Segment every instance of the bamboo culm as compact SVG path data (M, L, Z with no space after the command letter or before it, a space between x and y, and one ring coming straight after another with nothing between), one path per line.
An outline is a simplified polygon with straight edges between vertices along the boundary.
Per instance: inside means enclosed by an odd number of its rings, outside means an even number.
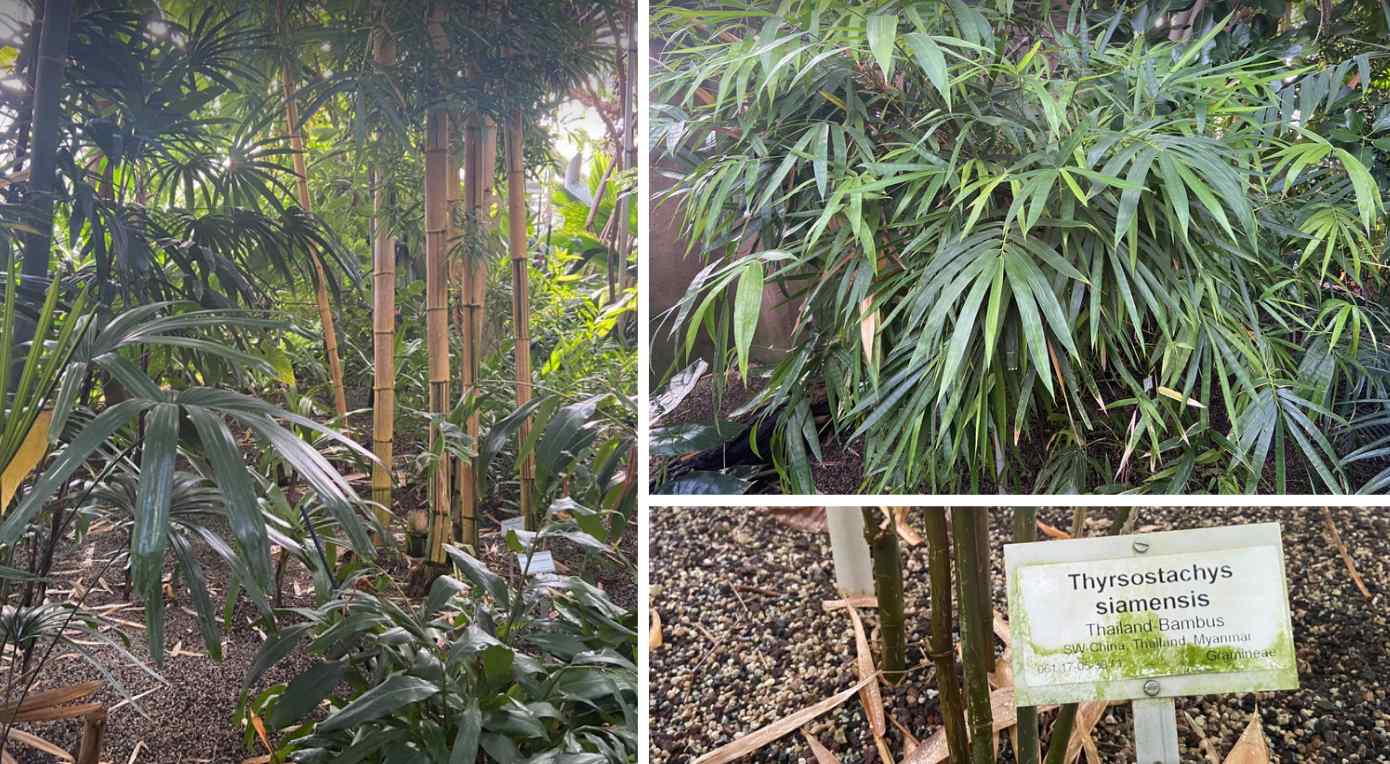
M1016 757L1021 764L1039 764L1040 752L1037 706L1023 706L1017 708L1017 725L1018 729ZM1037 536L1036 516L1037 512L1036 508L1015 508L1013 512L1013 542L1024 543L1035 541Z
M980 558L979 525L977 514L983 514L984 510L956 508L950 513L956 552L956 573L961 605L961 629L967 715L970 734L970 763L975 764L990 764L994 761L992 719L988 674L993 654L992 629L982 628L984 614L990 612L988 595L982 596L981 577L987 579L989 572L989 557Z
M524 128L522 116L518 111L508 119L506 149L507 159L509 246L513 286L513 322L515 337L516 393L518 407L526 405L532 398L531 364L530 353L527 225L524 180ZM520 510L528 530L538 530L540 523L534 505L535 462L533 454L527 454L520 464ZM530 423L529 417L518 429L518 451L529 437Z
M431 413L441 418L447 412L449 403L449 354L446 257L448 226L449 114L443 108L429 110L426 117L425 170L424 202L425 206L426 320L428 362L428 406ZM452 495L448 459L441 454L439 425L430 427L429 442L432 453L440 454L434 466L429 495L431 513L426 558L431 565L442 566L445 562L444 542L450 538ZM448 6L437 4L430 9L428 27L433 46L441 53L447 51L447 40L443 28Z
M372 275L373 297L373 452L379 463L372 465L372 499L377 505L377 518L385 528L391 516L395 394L394 350L395 346L395 244L385 222L388 199L384 171L374 173L373 208L373 264ZM396 56L395 45L386 27L378 27L373 38L373 61L379 67L389 66ZM384 1L378 0L376 10L379 15L385 11Z
M906 668L906 636L903 589L902 566L898 534L890 516L886 528L883 522L885 516L883 510L867 507L862 509L865 537L871 554L881 638L882 667L885 680L893 684L902 681Z
M932 659L935 664L941 702L941 710L951 761L964 762L968 760L968 744L964 715L964 706L953 646L951 566L948 525L945 509L937 507L924 509L928 552L928 564L931 604L930 646Z
M60 105L64 81L73 4L72 0L56 0L45 4L40 30L33 89L32 152L29 192L30 196L29 224L34 230L25 236L22 274L32 277L47 277L52 247L53 208L58 148L61 137L59 122L61 118Z
M316 301L324 335L325 353L329 369L330 380L333 390L335 415L345 427L347 410L342 368L339 353L336 329L327 287L327 275L320 253L310 246L309 256L312 262ZM290 63L287 59L282 70L282 85L285 102L285 116L292 152L292 160L296 178L297 201L305 213L312 212L312 206L308 188L304 146L299 126L296 98L297 88L292 76ZM278 0L277 13L283 32L288 34L283 0Z

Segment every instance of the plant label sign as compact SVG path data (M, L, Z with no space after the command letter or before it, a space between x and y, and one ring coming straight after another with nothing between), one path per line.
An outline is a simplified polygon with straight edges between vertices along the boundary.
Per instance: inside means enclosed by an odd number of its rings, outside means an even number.
M1019 706L1100 700L1121 700L1297 688L1298 680L1279 524L1273 523L1136 535L1005 545L1014 680Z

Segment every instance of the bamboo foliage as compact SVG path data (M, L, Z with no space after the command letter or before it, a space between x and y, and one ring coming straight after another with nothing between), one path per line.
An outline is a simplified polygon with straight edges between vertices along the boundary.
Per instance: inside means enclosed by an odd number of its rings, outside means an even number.
M509 244L513 287L513 321L515 337L516 394L518 407L526 405L532 397L530 346L527 228L524 181L524 131L522 115L518 111L509 117L506 146L507 158ZM535 462L533 454L526 454L520 464L520 510L529 530L537 530L540 523L532 503L535 477ZM529 438L530 423L528 418L518 429L518 453Z
M347 409L342 368L339 355L335 324L327 288L327 276L319 253L311 247L310 254L313 264L317 306L324 334L325 351L334 398L334 411L339 420L346 422ZM287 59L282 69L282 86L285 103L285 119L291 145L293 166L296 177L296 191L298 204L306 213L313 211L308 187L304 145L299 127L298 110L296 101L297 89L291 70L291 62ZM287 32L284 0L277 0L277 13L282 30Z
M428 410L438 419L447 413L449 402L449 339L448 335L446 254L449 229L449 114L443 107L436 107L427 112L425 134L425 188L426 332L428 359ZM429 441L432 452L438 454L429 490L430 521L426 557L430 565L442 565L446 562L444 543L450 536L452 494L448 459L443 458L440 426L437 420L430 428ZM447 16L447 6L435 3L429 12L428 27L433 47L443 54L447 49L447 39L443 26Z
M372 499L377 505L378 518L384 526L389 519L392 502L392 479L391 468L393 456L395 393L394 349L395 345L395 247L386 222L387 196L384 168L375 174L373 196L373 308L372 315L373 337L373 452L378 460L372 471ZM379 67L390 66L396 55L394 42L384 25L377 28L373 38L373 61ZM377 2L377 13L384 13L384 2Z

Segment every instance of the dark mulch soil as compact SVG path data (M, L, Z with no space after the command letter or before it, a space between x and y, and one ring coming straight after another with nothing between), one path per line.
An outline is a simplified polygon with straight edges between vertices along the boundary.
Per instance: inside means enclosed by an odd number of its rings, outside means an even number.
M757 377L750 376L750 385L746 387L735 377L730 377L721 399L716 393L713 375L706 374L684 400L660 421L659 426L687 424L709 424L719 419L736 421L752 425L757 417L751 413L737 418L730 416L756 394L762 383ZM862 456L856 448L833 437L823 439L822 450L823 460L812 469L817 493L825 495L850 495L858 493L863 476ZM752 493L781 493L775 472L768 470L767 478L758 480L753 487ZM653 473L658 475L661 465L653 464Z
M754 509L655 509L651 512L651 603L663 619L665 644L651 654L651 760L657 764L686 761L846 688L854 682L854 637L845 611L825 613L819 603L837 597L827 535L791 529ZM1277 520L1282 522L1302 688L1298 691L1184 698L1178 702L1182 761L1204 761L1198 734L1184 716L1189 714L1224 757L1257 706L1277 762L1390 762L1390 616L1390 512L1367 509L1333 509L1335 523L1375 601L1367 602L1355 587L1329 537L1321 509L1138 509L1140 530L1165 530ZM904 549L912 677L899 687L883 690L888 713L923 741L935 733L940 723L935 682L923 652L928 638L926 551L925 545ZM859 703L852 699L807 727L846 763L879 761ZM1134 761L1128 705L1111 706L1094 734L1104 762ZM745 760L764 762L814 762L800 736L788 736ZM1001 544L1010 539L1010 513L995 509L992 521L996 609L1004 609ZM1071 511L1047 509L1040 513L1045 522L1070 527ZM1091 510L1090 532L1104 532L1109 523L1104 511ZM890 723L889 736L894 752L903 751L903 737ZM869 628L876 626L873 611L863 611ZM1001 761L1013 761L1005 743Z

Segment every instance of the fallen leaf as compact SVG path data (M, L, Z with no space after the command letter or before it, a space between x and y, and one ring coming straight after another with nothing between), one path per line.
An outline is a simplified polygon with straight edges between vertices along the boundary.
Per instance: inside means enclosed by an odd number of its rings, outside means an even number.
M1199 738L1201 748L1209 764L1221 764L1220 759L1216 751L1215 747L1206 734L1204 726L1197 724L1199 723L1185 709L1182 713L1189 727L1196 733Z
M854 627L856 640L856 670L860 679L876 675L869 644L862 620L854 608L848 608L848 612ZM873 733L876 738L882 737L886 732L885 714L880 689L875 681L861 690L861 699Z
M1072 535L1066 531L1057 528L1039 520L1037 523L1038 528L1043 534L1049 538L1057 540L1064 540L1071 539Z
M871 595L823 601L822 606L823 610L828 612L841 608L866 608L877 609L877 603L876 597Z
M938 764L949 759L949 750L944 728L938 728L937 732L927 741L908 753L902 764ZM1013 727L1017 724L1014 688L1002 688L991 693L991 707L993 719L992 731L996 733Z
M861 681L839 693L795 712L695 759L691 764L724 764L751 753L797 729L842 704L866 686L878 680L875 675Z
M9 731L9 737L15 741L41 751L67 762L73 762L74 758L66 751L52 743L37 736L12 727Z
M654 650L660 647L664 644L661 619L656 608L650 608L649 649Z
M795 529L812 532L827 532L825 508L765 508L766 514L776 520Z
M1373 601L1373 596L1365 584L1356 567L1354 562L1341 538L1340 534L1334 522L1330 509L1325 507L1323 509L1325 521L1329 530L1331 539L1338 550L1346 568L1355 585L1368 601Z
M813 736L809 734L806 730L802 729L800 732L814 756L818 764L840 764L840 760Z
M1250 721L1243 733L1225 759L1223 764L1270 764L1270 754L1257 709L1252 713Z
M1063 761L1068 762L1074 761L1082 749L1084 740L1089 738L1091 732L1105 712L1109 705L1109 701L1091 701L1082 704L1078 708L1072 732Z

